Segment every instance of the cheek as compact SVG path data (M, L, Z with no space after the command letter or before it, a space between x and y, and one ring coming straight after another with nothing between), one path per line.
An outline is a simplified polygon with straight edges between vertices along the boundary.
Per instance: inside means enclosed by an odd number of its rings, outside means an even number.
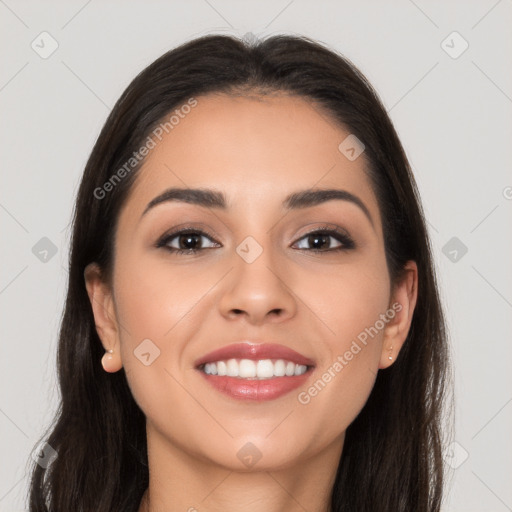
M303 291L298 294L307 298L307 304L314 315L313 317L318 326L319 339L324 340L331 355L348 349L351 341L372 327L387 310L390 297L390 283L386 264L383 258L363 258L351 264L330 267L324 272L309 273L301 277L300 287ZM371 339L380 339L382 335L382 327L377 335L373 335Z
M145 338L153 339L158 343L168 337L169 333L194 306L202 295L208 290L208 280L198 272L184 272L179 269L173 268L164 261L147 260L142 256L134 256L118 263L115 278L116 302L116 311L120 321L123 325L123 340L130 344L139 343Z
M377 375L383 334L386 323L382 321L381 316L386 314L389 301L389 280L385 263L375 259L371 264L364 262L358 264L342 266L335 272L331 271L324 275L318 275L305 281L305 286L309 288L308 297L308 305L315 314L315 320L318 326L317 350L321 357L315 378L309 388L304 389L298 401L316 417L329 416L331 420L322 424L323 435L335 435L340 429L344 430L355 418L366 402L371 392ZM306 288L303 292L306 297Z
M190 313L212 285L205 273L171 269L165 261L150 261L145 265L143 255L136 255L134 250L131 257L124 257L117 262L114 280L116 313L120 327L121 351L123 366L131 390L135 400L147 416L159 418L163 423L172 421L171 409L168 403L179 401L190 402L179 383L183 369L180 364L189 337L193 335Z
M380 334L372 338L367 336L363 343L357 336L361 331L358 325L344 326L340 324L340 333L330 342L324 341L326 350L322 352L330 355L317 366L315 377L311 379L309 386L301 390L297 398L302 410L302 425L312 438L322 439L327 441L336 437L346 430L358 415L367 401L373 388L378 372L378 365L380 358ZM318 418L324 418L319 423ZM346 316L348 322L351 318Z
M135 287L135 280L123 290L125 294L120 300L120 317L124 319L126 328L121 331L121 351L123 366L132 396L154 430L158 431L163 438L170 439L189 453L204 452L211 448L203 446L207 439L205 432L215 432L219 427L192 396L187 379L192 369L184 370L180 362L191 331L187 321L187 313L199 299L195 296L185 298L160 280L141 278Z

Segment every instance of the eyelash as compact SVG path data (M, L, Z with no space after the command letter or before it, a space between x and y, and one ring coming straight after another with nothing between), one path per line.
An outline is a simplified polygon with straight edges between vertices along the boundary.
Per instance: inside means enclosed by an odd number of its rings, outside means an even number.
M307 237L312 235L331 236L344 245L327 250L315 249L297 249L301 251L319 253L329 253L341 251L348 251L354 249L356 246L354 241L346 232L325 226L323 226L303 235L298 241L302 240ZM163 248L173 254L180 255L184 254L189 255L194 254L203 250L211 249L212 248L194 249L179 249L168 247L167 244L173 239L182 234L193 234L207 237L213 241L214 237L208 232L194 228L187 227L163 236L156 244L156 248Z

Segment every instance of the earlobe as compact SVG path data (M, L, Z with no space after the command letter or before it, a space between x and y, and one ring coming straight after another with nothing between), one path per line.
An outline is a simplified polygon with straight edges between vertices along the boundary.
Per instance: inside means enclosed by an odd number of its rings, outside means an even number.
M385 327L381 355L379 365L379 369L385 369L392 365L396 360L409 332L417 300L418 284L418 271L416 262L411 260L407 262L404 268L404 275L400 282L395 286L389 310L394 312L393 317Z
M91 263L85 268L84 275L85 285L92 309L97 333L106 352L101 361L104 370L110 373L118 371L122 367L122 363L119 350L119 335L111 290L107 283L103 281L100 267L95 263Z

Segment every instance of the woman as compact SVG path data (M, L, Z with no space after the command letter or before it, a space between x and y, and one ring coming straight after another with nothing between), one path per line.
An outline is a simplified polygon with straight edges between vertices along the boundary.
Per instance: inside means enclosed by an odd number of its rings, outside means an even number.
M69 270L69 287L59 340L58 364L62 404L41 453L55 453L50 462L35 464L31 485L30 511L78 511L237 510L252 511L439 511L443 494L442 415L449 361L444 322L420 199L403 148L376 93L357 69L340 55L305 37L275 36L251 46L233 37L216 35L197 39L166 53L137 76L122 95L107 120L87 163L77 198Z

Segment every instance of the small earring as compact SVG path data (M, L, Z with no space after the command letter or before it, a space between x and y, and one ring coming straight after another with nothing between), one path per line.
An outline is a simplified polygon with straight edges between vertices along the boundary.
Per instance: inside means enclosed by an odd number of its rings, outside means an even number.
M112 349L110 349L106 351L102 359L102 365L105 371L108 371L107 368L108 365L113 358L113 354L114 350Z
M393 359L391 355L389 355L388 358L390 360L392 360ZM393 348L394 347L390 347L389 350L391 351Z

